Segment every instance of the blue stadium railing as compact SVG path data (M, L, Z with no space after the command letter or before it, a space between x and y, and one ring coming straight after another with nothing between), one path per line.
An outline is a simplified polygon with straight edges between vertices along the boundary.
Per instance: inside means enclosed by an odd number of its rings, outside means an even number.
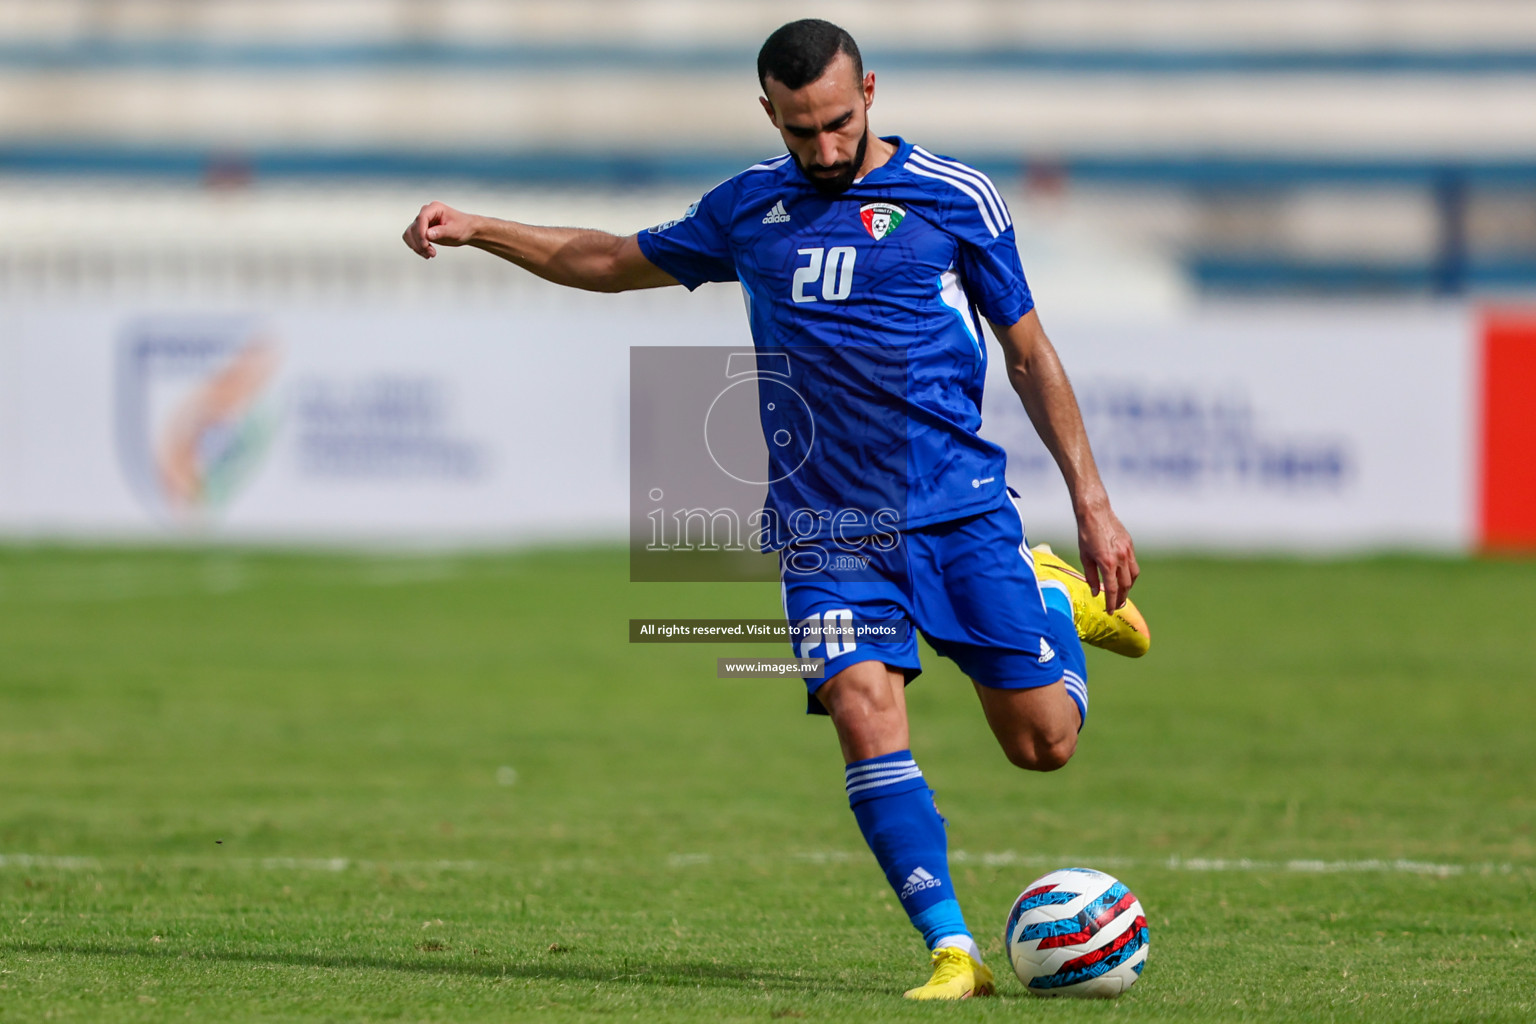
M1258 295L1285 293L1330 294L1417 294L1458 295L1473 292L1529 291L1536 288L1536 257L1469 261L1453 274L1447 274L1445 267L1434 261L1407 262L1325 259L1300 259L1282 255L1215 253L1196 253L1184 262L1193 282L1201 291Z
M57 173L202 178L212 169L239 167L254 177L271 178L462 178L497 182L602 187L711 184L768 154L769 141L761 151L685 150L590 151L575 149L429 151L425 150L301 147L236 148L196 145L143 145L94 142L0 140L0 173ZM1060 176L1075 182L1210 189L1258 189L1312 185L1445 188L1447 181L1468 187L1536 187L1536 156L1501 159L1346 158L1220 155L1111 155L1040 157L1025 152L966 153L967 162L1002 181L1020 180L1039 175Z
M1193 281L1204 290L1220 292L1425 292L1449 296L1483 290L1536 290L1536 252L1492 255L1468 252L1466 234L1467 198L1474 189L1517 189L1536 198L1536 158L1455 162L1402 159L1343 159L1212 156L1161 157L1103 156L1043 160L1020 154L995 153L970 160L1001 182L1037 179L1135 187L1178 188L1196 193L1267 194L1303 186L1416 187L1429 191L1438 214L1439 242L1432 258L1417 262L1311 260L1271 253L1205 251L1187 254L1186 265ZM764 154L716 152L423 152L398 150L268 149L246 152L193 147L0 142L0 173L227 181L340 179L469 180L493 184L618 189L657 187L702 188L726 177Z
M0 41L0 68L27 70L96 70L117 68L274 70L428 68L485 71L559 67L681 72L753 71L756 47L611 46L595 44L484 44L424 41L305 43L233 43L199 40L83 38L60 43ZM1426 50L1378 48L1297 49L1246 49L1001 47L957 50L871 46L864 53L868 65L903 70L1181 75L1198 74L1409 74L1471 76L1536 73L1536 50L1527 47Z

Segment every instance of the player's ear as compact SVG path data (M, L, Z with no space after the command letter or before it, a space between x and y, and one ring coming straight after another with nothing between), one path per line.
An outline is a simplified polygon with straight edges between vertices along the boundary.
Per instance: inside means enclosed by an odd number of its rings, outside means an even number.
M875 73L871 71L865 74L863 85L864 103L867 111L872 105L875 91Z
M778 118L771 102L765 97L759 97L759 101L772 124L777 128L779 127Z

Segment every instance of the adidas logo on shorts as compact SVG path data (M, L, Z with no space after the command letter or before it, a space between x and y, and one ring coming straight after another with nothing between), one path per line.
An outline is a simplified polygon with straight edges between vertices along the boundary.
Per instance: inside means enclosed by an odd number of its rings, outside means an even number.
M904 901L920 891L942 885L941 881L919 865L908 877L899 894L899 898Z
M781 198L762 219L762 224L775 224L789 222L791 218L789 213L784 206Z

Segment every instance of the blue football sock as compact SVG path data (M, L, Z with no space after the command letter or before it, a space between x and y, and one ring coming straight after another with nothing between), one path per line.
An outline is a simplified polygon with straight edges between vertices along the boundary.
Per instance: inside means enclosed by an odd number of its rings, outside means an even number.
M1080 726L1086 723L1088 708L1087 674L1084 650L1077 633L1073 618L1070 595L1064 586L1054 581L1041 581L1040 589L1047 608L1047 620L1050 631L1049 640L1062 662L1064 682L1069 695L1077 705L1080 713Z
M864 837L905 910L931 950L938 940L970 935L954 893L948 867L947 840L944 823L935 806L932 793L909 750L904 750L848 764L845 771L846 788L851 806Z

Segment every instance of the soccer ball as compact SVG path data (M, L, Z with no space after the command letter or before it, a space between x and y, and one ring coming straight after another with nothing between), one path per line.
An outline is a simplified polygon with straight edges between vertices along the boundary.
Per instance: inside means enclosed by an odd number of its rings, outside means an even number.
M1065 868L1048 873L1030 884L1015 901L1007 919L1005 942L1008 956L1020 981L1035 995L1113 998L1126 990L1140 977L1149 951L1149 933L1142 905L1124 884L1108 874L1087 868Z

